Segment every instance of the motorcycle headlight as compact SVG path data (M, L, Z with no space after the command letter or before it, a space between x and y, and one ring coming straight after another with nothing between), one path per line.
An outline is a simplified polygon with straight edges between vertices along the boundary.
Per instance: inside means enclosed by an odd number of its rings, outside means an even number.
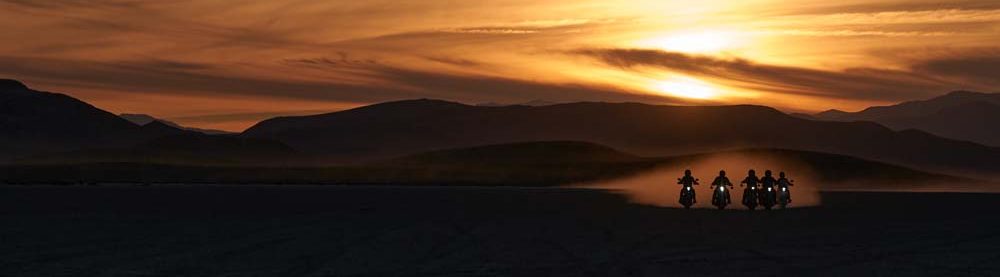
M691 187L687 187L686 189L690 191L691 189Z
M771 191L771 188L770 187L766 190Z
M782 191L786 191L788 189L786 188L782 188Z

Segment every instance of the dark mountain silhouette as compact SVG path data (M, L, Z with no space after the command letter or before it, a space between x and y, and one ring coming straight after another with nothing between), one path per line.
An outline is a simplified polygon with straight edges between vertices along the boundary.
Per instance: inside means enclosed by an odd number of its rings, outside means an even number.
M491 107L514 106L536 106L534 107L542 106L546 106L558 104L559 103L549 101L541 100L535 100L521 103L509 104L504 104L493 102L488 102L484 103L476 104L478 106Z
M789 115L795 117L801 118L803 119L816 120L818 119L811 114L803 113L790 113Z
M1000 146L1000 128L995 127L1000 125L1000 93L984 93L964 91L958 91L927 100L906 102L897 105L873 107L857 112L851 113L834 110L819 113L813 116L821 120L844 121L871 121L879 123L896 130L911 129L917 129L941 136L951 138L970 141L991 146Z
M816 118L832 120L840 120L844 118L849 117L851 113L835 109L824 111L811 116L812 118Z
M223 131L224 130L206 129L187 127L183 126L174 122L162 119L156 118L152 116L144 114L120 114L119 116L137 125L143 126L148 124L152 122L159 122L172 127L179 129L193 131L206 134L213 135L221 135L234 134L233 132Z
M1 80L0 85L0 149L0 160L26 154L45 152L56 152L91 147L109 147L131 143L150 136L144 133L141 128L115 115L63 94L35 91L14 80Z
M243 133L245 137L274 139L285 143L296 149L324 156L331 161L350 162L388 158L437 149L517 142L565 140L594 142L645 156L657 156L747 148L782 148L842 154L921 168L968 174L993 176L1000 172L1000 149L943 138L913 130L896 132L874 123L862 122L824 122L797 118L767 107L743 105L733 106L662 106L631 103L577 103L535 107L524 106L480 107L435 100L411 100L378 104L345 111L312 116L280 117L261 122Z
M161 157L165 160L239 160L251 157L271 157L291 151L287 146L277 142L233 137L212 136L180 129L157 120L140 126L113 114L66 95L32 90L20 82L12 80L0 80L0 161L34 162L38 161L65 162L116 161L159 161Z

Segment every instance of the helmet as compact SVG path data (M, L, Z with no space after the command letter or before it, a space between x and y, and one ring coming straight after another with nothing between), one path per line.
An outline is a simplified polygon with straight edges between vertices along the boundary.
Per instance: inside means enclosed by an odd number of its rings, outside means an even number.
M779 176L783 178L784 176L785 178L785 171L784 173L783 171L779 173Z
M719 174L721 175L719 176L725 176L726 174L727 173L723 170L720 170Z
M693 173L690 172L692 171L688 169L689 170L685 170L684 172L685 176L689 176Z
M752 169L748 171L748 174L751 176L755 176L755 170Z
M765 176L771 176L772 174L771 170L766 170L765 172Z

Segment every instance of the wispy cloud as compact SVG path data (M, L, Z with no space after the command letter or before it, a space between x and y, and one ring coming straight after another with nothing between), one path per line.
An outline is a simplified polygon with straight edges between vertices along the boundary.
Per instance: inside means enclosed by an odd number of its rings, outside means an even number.
M634 101L664 103L682 102L676 99L639 93L632 94L614 87L601 87L576 84L557 84L482 75L452 74L415 70L382 65L374 61L354 60L341 57L290 60L285 63L290 66L309 68L316 70L339 70L350 68L381 81L376 83L356 84L247 76L234 76L213 70L207 65L158 60L149 60L122 62L97 62L0 57L0 74L38 82L135 93L150 92L174 94L249 96L267 98L284 98L320 101L353 102L374 102L429 97L475 103L483 101L514 102L538 99L556 101Z
M647 68L670 70L707 78L744 88L782 93L867 100L890 101L906 100L933 95L952 89L963 88L961 84L930 74L927 65L918 65L916 70L897 70L870 68L853 68L840 71L822 70L789 66L763 64L740 58L721 58L645 49L583 49L572 53L594 58L608 65L627 70L640 70ZM985 66L972 66L965 70L951 73L966 76L981 76ZM928 61L933 66L943 61ZM958 69L953 66L943 66L949 69Z
M747 0L687 2L680 1L532 0L466 1L435 0L417 1L374 0L364 1L262 1L0 0L0 54L0 75L65 89L69 92L101 90L102 97L133 102L128 108L148 106L167 118L177 115L146 100L150 94L241 100L238 104L221 102L228 114L297 109L243 110L239 107L261 107L275 99L292 99L283 103L324 102L341 106L411 98L441 98L469 102L521 102L537 99L552 101L636 101L660 103L694 103L660 95L650 85L661 71L677 72L720 84L757 92L768 98L790 94L817 99L808 109L844 108L825 100L848 99L862 104L920 98L959 88L994 90L999 84L992 73L998 53L982 50L999 44L1000 2L985 0L885 0L803 1ZM703 30L743 36L731 39L739 45L708 57L646 49L631 49L641 41ZM950 53L930 53L941 46L953 49Z

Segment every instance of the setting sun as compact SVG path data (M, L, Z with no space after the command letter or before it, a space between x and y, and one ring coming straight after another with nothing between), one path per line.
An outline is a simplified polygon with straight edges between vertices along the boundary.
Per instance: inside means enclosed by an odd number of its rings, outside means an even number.
M707 83L696 79L684 77L673 77L666 80L656 82L654 87L657 91L671 95L681 97L699 99L709 99L714 98L717 94L716 89Z

